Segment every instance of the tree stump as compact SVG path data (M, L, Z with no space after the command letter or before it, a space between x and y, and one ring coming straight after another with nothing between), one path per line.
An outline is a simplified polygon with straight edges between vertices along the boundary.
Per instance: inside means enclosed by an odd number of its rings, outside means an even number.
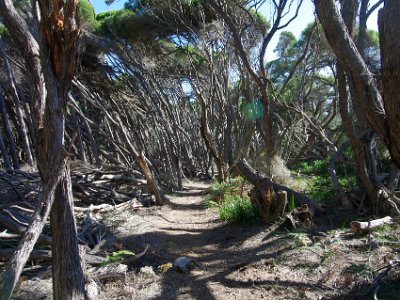
M272 182L265 178L249 192L249 196L252 203L256 206L260 213L261 217L261 221L264 223L271 223L284 214L285 208L287 204L287 195L286 191L281 191L275 192Z

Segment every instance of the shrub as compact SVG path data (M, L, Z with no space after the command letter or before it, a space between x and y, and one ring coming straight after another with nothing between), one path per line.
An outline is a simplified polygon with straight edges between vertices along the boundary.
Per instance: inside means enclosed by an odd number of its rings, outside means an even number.
M221 202L219 206L219 212L221 221L226 221L232 223L237 223L243 221L248 222L252 222L259 218L259 213L257 209L250 201L247 197L241 197L238 195L226 195Z
M216 182L211 185L209 189L209 196L207 201L217 202L217 203L221 201L226 195L236 195L240 194L241 187L243 187L244 183L244 179L241 177L236 177L234 178L230 178L225 182Z
M120 250L122 251L113 252L111 256L107 256L105 260L102 264L104 266L108 265L109 264L122 262L124 260L124 256L130 255L128 256L132 256L136 255L132 252L128 250Z
M237 223L242 221L247 222L252 222L259 219L259 212L255 206L251 202L248 197L243 195L243 188L245 181L242 177L229 178L226 182L214 182L209 189L210 196L204 201L205 207L218 209L221 221L232 223Z

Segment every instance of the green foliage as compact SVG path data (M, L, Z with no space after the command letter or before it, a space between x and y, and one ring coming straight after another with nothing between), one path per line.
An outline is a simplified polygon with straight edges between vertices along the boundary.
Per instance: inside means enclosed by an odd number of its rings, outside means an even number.
M107 256L105 260L102 264L104 266L110 264L122 262L124 258L124 256L132 256L136 255L132 252L128 250L119 250L121 251L113 252L111 256Z
M248 197L242 195L242 190L244 183L244 179L241 177L229 178L226 182L215 182L209 189L210 196L203 203L209 208L217 208L219 212L221 221L232 223L237 223L242 221L247 222L252 222L259 219L259 212L255 206L253 205Z
M80 19L80 20L82 27L90 31L94 30L96 26L96 22L95 13L93 6L90 4L88 0L79 0L78 5L78 12Z
M106 12L101 13L96 16L96 20L97 22L95 30L97 34L105 36L111 35L110 28L119 36L126 38L132 38L135 34L135 30L132 29L136 27L134 27L132 21L132 17L136 14L129 10L122 9L124 10L117 10Z
M290 196L289 201L288 199L287 209L289 212L294 210L298 205L298 202L297 204L295 198L294 193L291 193Z
M252 222L259 218L259 213L255 206L253 205L247 197L242 197L239 195L226 195L221 202L219 206L220 220L232 223L237 223L243 221L248 222Z
M219 203L225 196L230 195L238 195L240 192L241 185L242 187L244 183L244 179L241 177L237 177L233 178L229 178L226 182L215 182L210 186L209 191L209 196L208 200L210 200Z
M304 191L309 197L315 200L322 201L326 201L335 198L335 193L333 189L332 182L329 171L329 160L317 160L310 162L301 162L293 167L298 171L298 180L302 180L305 184ZM350 190L356 185L356 179L354 175L346 170L342 167L338 166L337 171L339 182L346 192Z
M366 264L361 264L351 263L351 265L346 268L346 272L351 274L364 275L374 272L370 265Z
M6 36L8 32L5 26L0 24L0 38L5 36L5 34Z

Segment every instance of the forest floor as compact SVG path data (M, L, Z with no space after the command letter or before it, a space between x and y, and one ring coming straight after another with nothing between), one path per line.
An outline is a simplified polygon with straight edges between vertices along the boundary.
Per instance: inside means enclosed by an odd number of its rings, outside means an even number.
M395 226L387 226L372 235L355 235L348 228L348 222L352 217L341 212L331 212L310 229L301 231L287 231L278 223L273 225L253 224L227 224L219 221L218 212L203 205L210 182L185 182L185 189L168 196L170 203L162 207L145 207L133 210L128 209L100 216L113 224L112 229L119 249L139 253L149 244L149 250L133 264L122 278L105 281L97 281L100 299L233 299L374 299L375 292L377 299L400 299L400 229ZM51 299L51 275L49 271L45 277L23 276L12 299ZM171 269L161 273L159 266L169 263L182 256L195 259L199 265L186 273Z

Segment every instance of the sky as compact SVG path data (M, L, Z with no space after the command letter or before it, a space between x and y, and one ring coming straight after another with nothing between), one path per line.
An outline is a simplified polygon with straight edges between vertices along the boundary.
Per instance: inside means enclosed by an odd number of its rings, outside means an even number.
M283 30L287 31L291 31L296 37L299 37L304 28L310 23L314 21L314 5L312 0L304 0L299 12L299 16L294 20L285 28ZM95 9L96 13L123 8L124 0L116 0L113 4L109 6L105 4L104 0L90 0ZM276 59L275 55L273 51L275 46L279 39L279 31L274 37L268 47L266 55L268 59ZM377 30L377 9L370 17L368 20L368 28L372 29ZM268 9L262 9L261 11L263 15L265 15L268 20L271 13ZM379 0L371 0L371 6ZM288 16L290 19L290 14Z

